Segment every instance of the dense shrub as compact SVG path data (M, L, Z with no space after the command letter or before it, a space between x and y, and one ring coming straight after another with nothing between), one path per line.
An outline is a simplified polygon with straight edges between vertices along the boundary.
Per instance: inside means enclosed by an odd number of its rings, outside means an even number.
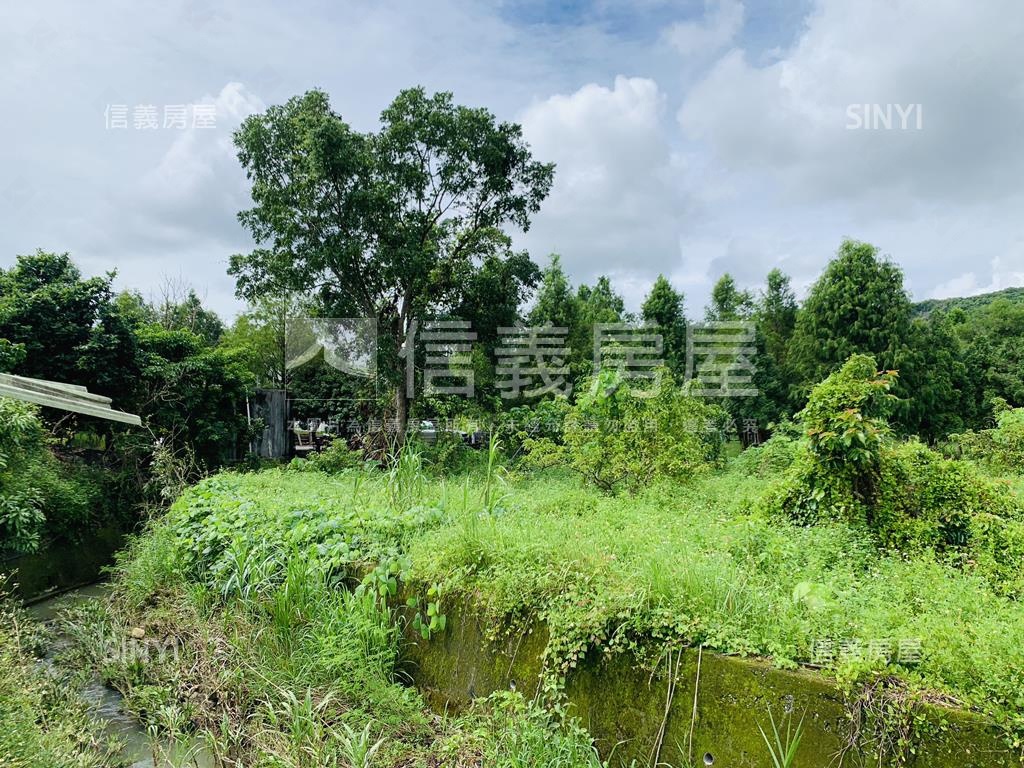
M556 444L561 444L566 416L570 409L569 401L566 397L560 396L550 400L543 400L531 406L517 406L498 414L494 435L500 440L509 456L516 458L525 454L525 441L545 438Z
M997 482L983 476L969 463L951 460L915 440L901 444L893 440L885 417L892 374L875 372L873 359L855 355L838 371L814 388L800 418L806 431L791 465L760 499L761 507L804 523L819 523L836 520L868 530L878 545L906 553L927 549L949 554L960 563L976 567L990 577L1002 591L1015 593L1021 586L1020 565L1024 560L1021 529L1022 509L1020 500ZM757 456L746 462L756 464Z
M37 549L42 538L47 535L73 538L94 522L114 514L113 504L108 504L107 478L100 469L90 467L72 458L58 459L47 446L47 437L35 406L8 398L0 398L0 548L21 552L31 552Z
M790 435L783 433L777 433L760 445L749 447L733 460L732 467L747 474L763 477L776 475L791 466L795 459L799 448L799 441Z
M313 453L304 460L300 459L294 461L287 466L294 470L324 472L330 474L342 472L346 470L362 467L366 462L361 451L350 449L348 445L344 439L337 439L321 451Z
M951 436L945 448L947 453L957 457L976 461L997 470L1016 472L1024 471L1024 408L1010 408L1003 398L994 398L993 402L996 421L996 428L978 431L969 431Z
M881 471L883 446L890 438L890 430L884 417L891 401L888 391L895 377L891 372L877 373L873 357L855 354L836 372L812 389L807 405L798 417L804 428L804 436L794 462L781 480L770 489L764 500L768 507L804 522L832 519L871 525L871 516L876 503Z
M887 448L882 461L878 499L874 511L875 532L884 545L905 551L918 547L929 547L939 550L971 546L971 520L978 514L987 513L1008 521L1019 514L1016 500L993 482L981 476L970 465L946 459L916 440Z
M624 490L635 492L656 478L686 479L704 470L720 457L722 431L726 417L723 409L689 395L685 390L675 386L668 371L663 371L662 386L648 392L633 390L618 371L606 370L589 380L566 413L561 445L550 438L527 439L525 443L531 463L540 466L563 465L577 472L605 492Z
M24 403L0 397L0 546L18 551L32 551L37 548L45 519L42 510L43 495L40 489L32 480L33 472L42 461L45 450L43 439L44 433L35 408Z

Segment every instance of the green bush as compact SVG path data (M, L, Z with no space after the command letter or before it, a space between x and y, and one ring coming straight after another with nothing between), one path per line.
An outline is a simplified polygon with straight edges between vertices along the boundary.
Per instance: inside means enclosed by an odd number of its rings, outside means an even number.
M879 486L883 447L890 439L890 431L884 417L891 401L888 391L895 377L892 372L877 373L873 357L854 354L841 368L813 388L806 406L797 416L805 432L794 461L781 480L773 485L766 494L764 504L773 511L784 512L798 521L811 523L826 519L836 519L870 526Z
M951 460L915 440L895 443L884 416L892 373L876 373L871 358L854 355L843 368L815 387L801 416L806 435L798 445L793 463L759 500L761 508L806 524L840 521L868 531L879 546L907 554L928 549L953 558L958 564L978 569L1003 593L1017 594L1024 582L1019 573L1024 557L1021 530L1022 508L1020 500L999 482L981 475L970 463ZM753 468L759 457L745 460Z
M362 451L350 449L344 439L338 438L321 451L313 453L305 460L293 462L289 467L306 471L318 471L330 474L342 472L346 470L362 467L365 462Z
M43 492L36 481L47 458L42 425L38 417L38 409L25 403L0 397L0 546L20 552L30 552L37 549L45 521L43 510Z
M760 445L750 447L744 450L731 462L731 466L745 473L762 477L777 475L792 465L796 458L799 445L799 441L786 434L778 433Z
M526 452L525 444L529 440L547 439L556 444L561 444L566 417L570 409L569 401L563 395L553 399L543 400L531 406L516 406L499 415L494 434L501 442L510 457L517 458L523 456Z
M527 439L523 442L530 462L536 466L564 465L578 473L605 492L625 490L634 493L656 478L687 479L707 469L721 455L721 436L726 416L722 409L689 395L684 389L676 387L667 371L662 372L662 385L652 392L633 390L618 371L606 370L587 381L574 404L566 411L561 445L551 438Z
M944 447L948 453L958 457L975 461L995 469L1019 473L1024 471L1024 408L1010 408L1003 398L995 398L993 403L997 427L988 430L974 431L951 435L948 444Z
M882 544L905 551L918 547L928 547L940 551L950 549L966 549L972 545L972 519L979 514L990 514L1008 520L1019 515L1017 500L993 482L981 476L969 465L947 459L917 441L888 447L884 453L880 476L879 497L874 509L875 532Z
M115 512L108 503L107 482L103 472L73 459L58 459L47 446L47 437L35 406L15 400L0 397L0 548L21 552L34 552L45 535L74 538L98 519L108 517Z

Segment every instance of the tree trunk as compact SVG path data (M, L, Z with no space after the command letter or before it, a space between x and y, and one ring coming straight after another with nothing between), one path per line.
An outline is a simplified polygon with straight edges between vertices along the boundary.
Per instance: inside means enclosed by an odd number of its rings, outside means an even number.
M396 430L396 439L399 446L404 445L408 423L409 407L409 401L404 376L402 380L395 388Z

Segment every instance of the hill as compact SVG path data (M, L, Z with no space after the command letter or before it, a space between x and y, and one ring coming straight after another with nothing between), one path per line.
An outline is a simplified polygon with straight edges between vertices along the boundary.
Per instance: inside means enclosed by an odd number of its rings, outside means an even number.
M926 316L935 311L948 311L956 307L961 308L968 312L985 307L999 299L1005 299L1016 304L1024 303L1024 287L1012 287L999 291L964 297L955 297L943 299L931 299L919 302L913 303L913 312L915 317Z

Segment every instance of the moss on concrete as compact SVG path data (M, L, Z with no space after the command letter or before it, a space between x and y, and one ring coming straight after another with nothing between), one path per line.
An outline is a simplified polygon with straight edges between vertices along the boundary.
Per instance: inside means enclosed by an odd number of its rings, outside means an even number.
M675 684L670 700L667 657L655 670L640 668L634 658L623 655L587 659L569 676L565 687L571 710L591 732L603 757L611 755L613 763L649 765L665 721L657 756L670 765L707 764L737 768L761 768L770 763L758 726L770 733L769 708L778 724L790 712L796 721L804 714L804 731L797 764L804 768L833 768L839 764L852 766L880 764L869 739L844 752L850 733L848 708L838 687L825 676L808 670L782 671L762 661L727 657L708 652L701 653L698 685L698 649L685 649L671 657ZM535 621L530 630L493 643L471 604L445 605L448 629L426 641L407 628L406 670L435 710L461 708L474 699L513 686L530 696L538 689L548 632L543 623ZM907 754L909 768L1008 768L1022 763L1004 744L1001 730L976 715L954 709L924 706L916 712L914 754ZM885 759L881 765L898 765L895 759Z

